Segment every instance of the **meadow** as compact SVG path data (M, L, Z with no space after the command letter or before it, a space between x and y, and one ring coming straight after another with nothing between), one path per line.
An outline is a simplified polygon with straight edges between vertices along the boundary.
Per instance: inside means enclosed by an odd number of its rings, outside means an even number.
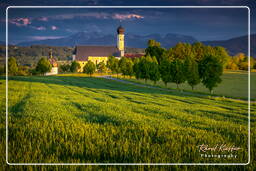
M9 112L8 151L10 163L99 163L198 163L213 162L220 163L246 163L248 159L247 149L248 129L248 102L205 96L188 95L181 92L172 92L140 87L101 78L74 76L68 76L51 76L9 77ZM212 146L223 143L243 148L234 154L238 154L238 158L202 158L197 145L206 144ZM0 149L3 153L5 149L4 127L5 113L5 94L1 93L0 99L1 115L1 143ZM251 107L251 122L255 123L255 116L256 106L254 102ZM0 81L0 90L5 89L5 81L3 76ZM255 134L255 126L253 126L251 134ZM256 147L254 141L251 149ZM3 155L1 161L6 160Z
M221 78L222 78L222 82L216 87L214 89L214 95L218 96L222 96L240 99L248 99L248 72L246 71L238 71L226 70L223 74ZM119 78L137 83L144 84L161 87L164 88L175 89L177 88L175 83L168 83L166 88L166 86L162 81L158 81L155 85L154 82L149 80L145 83L145 80L140 79L140 80L135 79L135 77L130 78L128 77L118 76ZM178 87L182 90L193 92L207 94L209 94L209 90L201 83L196 86L195 87L193 91L192 91L191 86L190 87L187 83L183 83ZM251 100L255 101L256 99L256 72L251 72ZM117 75L113 75L114 78Z

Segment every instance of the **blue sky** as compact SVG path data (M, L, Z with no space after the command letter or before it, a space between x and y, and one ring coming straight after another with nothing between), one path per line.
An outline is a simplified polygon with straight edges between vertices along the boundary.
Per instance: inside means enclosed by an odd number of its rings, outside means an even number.
M26 41L58 38L68 36L81 31L92 34L95 32L103 34L115 34L117 26L121 23L125 28L128 35L129 33L143 35L158 33L162 35L169 33L175 33L193 36L200 41L207 40L218 40L227 39L238 36L246 35L248 30L247 23L248 10L246 8L242 9L166 9L133 9L90 9L86 8L80 9L22 9L12 8L8 10L9 18L9 42L16 43ZM1 40L5 40L5 8L10 5L84 5L160 5L175 5L179 6L184 5L245 5L251 7L252 17L252 21L254 20L256 2L252 0L243 1L237 0L194 0L190 1L184 0L142 0L118 1L118 2L107 0L81 0L70 2L65 0L59 1L43 1L43 4L37 0L31 1L27 0L23 1L14 1L3 1L0 6L1 11L0 22L1 32L0 30ZM255 22L252 22L251 33L256 33Z

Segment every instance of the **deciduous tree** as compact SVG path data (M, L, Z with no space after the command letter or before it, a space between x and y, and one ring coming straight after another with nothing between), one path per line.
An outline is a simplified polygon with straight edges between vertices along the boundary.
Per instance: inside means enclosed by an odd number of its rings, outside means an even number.
M52 67L52 66L49 61L45 58L41 58L38 62L36 67L36 71L41 74L45 74L47 72L51 71Z
M153 83L156 84L156 82L160 80L161 74L160 76L159 66L156 58L154 56L150 65L150 74L149 72L150 76L150 80L155 82Z
M11 75L16 75L18 71L18 65L16 59L17 58L11 57L8 59L8 74Z
M107 71L107 69L106 65L102 60L97 66L98 71L101 73L103 73Z
M222 82L221 76L223 73L223 66L222 64L215 56L211 55L206 55L199 64L199 74L203 84L207 87L212 94L213 92L213 88L218 86L217 85Z
M86 64L83 69L83 72L90 75L90 78L92 74L95 73L96 69L96 65L91 61L89 60Z
M184 63L186 79L188 84L191 86L192 90L195 88L193 87L200 83L200 79L199 75L198 66L197 62L192 58L190 57L186 57L185 63Z
M78 71L81 67L79 63L77 61L73 61L70 67L70 71L74 73L77 72L78 72Z
M178 59L176 59L170 63L170 68L171 82L176 83L177 87L178 90L179 88L179 84L184 83L186 81L186 77L184 67L184 65L182 61Z
M161 78L167 88L167 83L171 81L170 68L170 61L168 59L164 59L161 63L159 67L160 68L160 72Z

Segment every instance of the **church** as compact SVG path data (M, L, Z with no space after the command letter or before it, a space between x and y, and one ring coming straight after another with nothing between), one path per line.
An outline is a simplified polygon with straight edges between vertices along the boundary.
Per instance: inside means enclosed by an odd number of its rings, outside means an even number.
M54 75L58 74L58 65L57 60L53 57L52 52L52 48L49 53L49 57L48 60L51 65L52 66L51 71L50 71L44 74L47 75Z
M120 25L117 29L117 46L76 46L75 49L72 59L73 61L75 60L79 63L81 67L78 71L78 72L82 72L85 65L89 60L95 63L96 65L103 61L106 65L109 56L115 56L116 58L120 58L126 55L124 53L125 48L124 39L124 33L125 31L123 27L121 26Z

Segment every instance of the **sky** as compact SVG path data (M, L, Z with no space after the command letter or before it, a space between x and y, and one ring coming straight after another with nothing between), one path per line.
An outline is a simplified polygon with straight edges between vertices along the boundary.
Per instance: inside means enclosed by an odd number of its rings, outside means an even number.
M192 36L200 41L211 40L223 40L248 34L248 8L190 8L170 8L166 9L160 8L127 8L123 9L117 8L55 8L13 8L8 8L8 22L9 42L13 44L28 41L59 38L69 36L78 32L85 32L92 35L96 32L102 34L116 34L116 28L121 24L125 29L127 34L136 34L140 35L157 34L164 35L168 33L173 33ZM211 6L228 5L236 6L238 5L249 6L251 10L251 20L254 21L256 8L256 1L252 0L171 0L132 0L128 1L92 0L81 0L70 2L66 0L58 1L50 1L46 0L42 3L37 0L32 1L28 0L18 1L17 0L7 1L3 0L0 4L1 15L0 16L0 40L5 40L5 25L6 21L5 17L6 13L5 10L7 6L22 5L29 5L33 6L38 5L42 6L51 5L68 5L79 6L92 5L96 6L103 5L122 6L129 5L133 6L138 5L142 6L146 5L179 6L201 6L206 5ZM251 22L251 33L256 33L256 22Z

